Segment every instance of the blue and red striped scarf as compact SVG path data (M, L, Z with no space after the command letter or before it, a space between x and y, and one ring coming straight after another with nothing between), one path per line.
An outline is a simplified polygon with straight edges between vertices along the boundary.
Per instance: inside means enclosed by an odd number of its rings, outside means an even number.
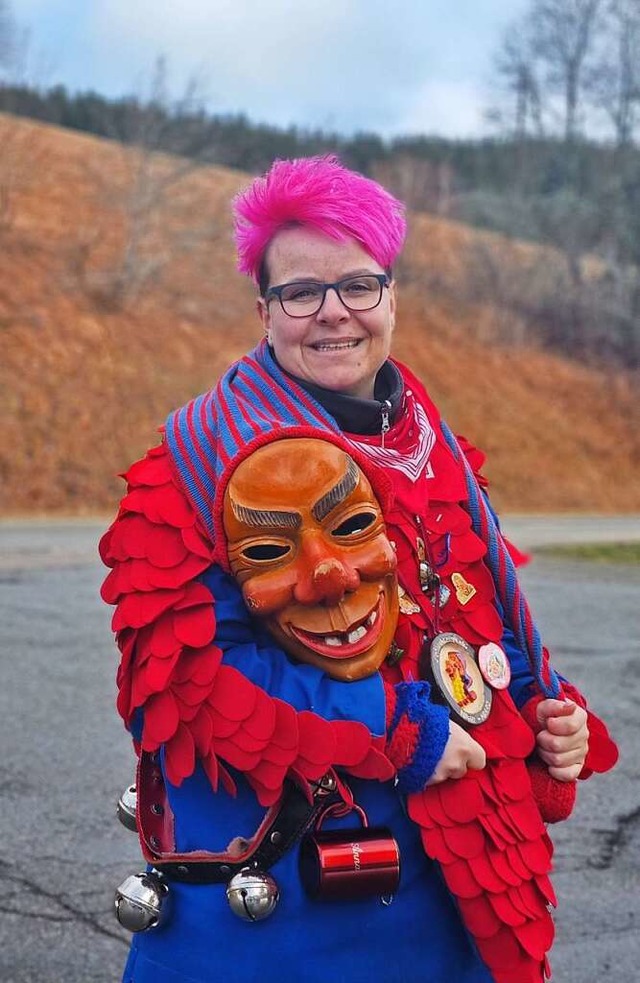
M165 425L165 439L180 482L215 546L217 560L225 570L228 566L222 523L222 499L228 478L239 461L263 444L284 436L321 436L344 447L344 439L336 422L315 399L281 370L265 339L255 349L230 367L215 387L170 415ZM487 545L487 558L504 612L523 651L527 653L534 677L544 695L557 696L560 682L551 668L527 603L519 584L515 568L487 502L456 439L444 422L440 420L440 427L452 453L465 475L470 510L474 529ZM354 454L361 466L362 458ZM371 478L370 468L364 468Z
M231 470L245 454L249 446L253 449L285 431L292 436L313 436L319 430L336 436L341 433L336 422L319 403L281 370L264 339L256 348L231 366L213 389L199 396L169 416L165 428L165 439L181 483L214 543L219 537L219 518L217 514L221 485L225 484Z

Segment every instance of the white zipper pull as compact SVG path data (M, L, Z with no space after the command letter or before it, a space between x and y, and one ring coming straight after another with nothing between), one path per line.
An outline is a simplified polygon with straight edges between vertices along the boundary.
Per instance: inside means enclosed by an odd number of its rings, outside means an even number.
M388 400L384 400L381 405L381 445L384 449L385 443L385 434L390 430L389 414L393 404Z

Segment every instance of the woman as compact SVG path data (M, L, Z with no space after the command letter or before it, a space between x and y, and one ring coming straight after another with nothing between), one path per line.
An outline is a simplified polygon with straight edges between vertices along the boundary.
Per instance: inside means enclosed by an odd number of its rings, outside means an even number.
M280 979L365 981L428 980L432 983L540 983L552 939L549 841L543 824L569 814L577 778L613 766L617 753L602 723L586 711L583 697L551 670L474 468L481 455L452 436L419 381L389 355L397 310L392 267L406 234L402 206L377 184L343 168L334 158L277 162L234 202L240 270L255 278L264 340L211 390L168 418L164 442L128 471L129 492L100 548L112 569L102 595L117 607L114 623L121 652L118 707L140 750L137 824L145 856L164 876L157 892L171 898L171 915L160 926L135 935L124 981ZM389 827L401 851L401 879L393 898L318 899L305 891L298 865L298 835L318 817L323 775L346 808L355 801L372 825ZM369 575L346 557L380 506L397 567L399 616L393 643L374 664L354 673L345 668L378 609L356 623L338 622ZM330 492L309 503L321 478L305 481L310 461L323 463L323 447L340 447L342 465L331 456L320 468ZM288 819L299 806L302 817L286 849L271 850L274 825ZM270 872L259 884L232 880L246 858ZM362 474L370 479L378 499L351 507ZM304 615L296 646L287 648L291 605ZM310 632L305 609L330 617L330 626ZM298 460L299 439L323 442ZM332 824L352 830L359 825L353 812ZM337 525L331 513L336 498L348 510ZM270 916L250 925L252 912Z

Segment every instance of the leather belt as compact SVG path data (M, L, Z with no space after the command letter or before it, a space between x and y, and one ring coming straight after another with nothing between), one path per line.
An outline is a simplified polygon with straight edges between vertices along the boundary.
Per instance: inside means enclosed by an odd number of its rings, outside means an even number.
M331 770L316 783L311 783L311 796L290 780L285 781L283 794L276 804L269 809L258 829L250 839L237 838L232 852L214 853L209 851L175 852L174 819L157 753L142 752L139 759L137 781L137 822L142 850L146 860L169 879L192 884L226 883L243 868L255 866L268 871L307 830L327 806L344 801L339 789L341 784Z

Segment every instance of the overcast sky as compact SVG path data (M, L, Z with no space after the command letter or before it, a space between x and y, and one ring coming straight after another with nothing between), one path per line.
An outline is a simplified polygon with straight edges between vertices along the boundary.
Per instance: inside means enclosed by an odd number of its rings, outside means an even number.
M45 84L63 83L72 90L93 89L110 96L140 91L156 56L165 53L176 92L194 72L202 78L208 108L215 113L244 112L254 121L336 130L346 134L368 129L384 136L422 132L447 136L478 135L484 131L483 114L489 103L492 60L504 27L528 7L528 0L269 0L12 0L14 17L32 32L31 50L44 54L47 65Z

